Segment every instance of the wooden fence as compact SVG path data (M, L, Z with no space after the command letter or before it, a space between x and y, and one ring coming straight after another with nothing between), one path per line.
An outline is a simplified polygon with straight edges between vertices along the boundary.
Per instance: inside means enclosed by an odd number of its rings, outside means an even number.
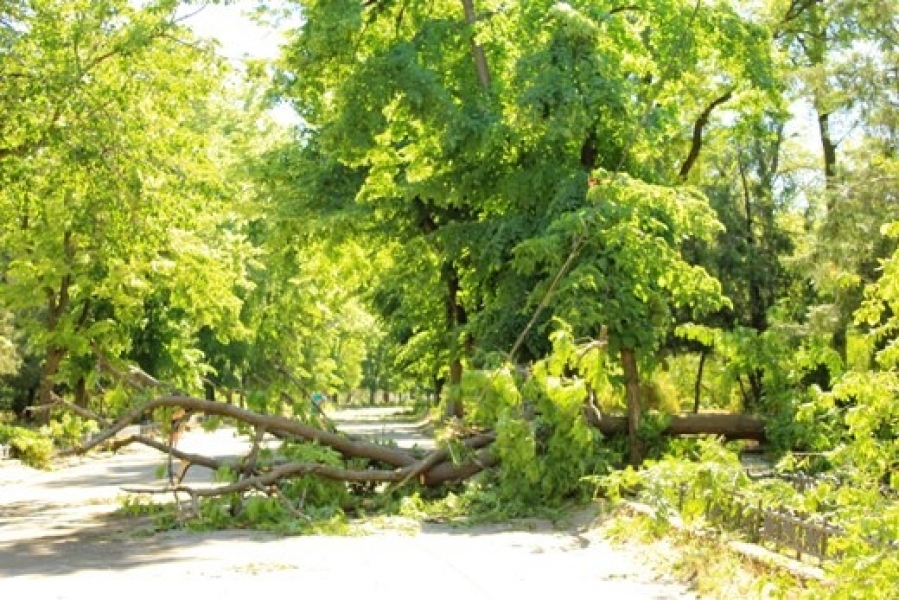
M778 507L765 507L760 500L753 501L735 491L731 496L711 498L700 489L681 484L678 493L678 510L682 513L688 503L699 504L703 515L708 522L727 530L741 533L749 542L771 547L781 552L789 552L799 560L810 556L821 562L840 558L839 544L831 544L833 540L845 535L845 531L822 515L813 515ZM843 482L831 475L818 477L802 474L772 474L768 476L787 480L800 492L808 492L823 481L839 487ZM867 539L867 543L879 549L899 551L899 540L888 541ZM886 496L896 498L896 490L884 490Z
M702 514L708 522L727 530L740 533L750 542L772 547L779 551L787 551L798 560L809 557L822 561L838 558L839 554L830 543L832 539L843 534L843 530L828 522L826 518L804 514L781 508L764 507L760 501L752 502L737 493L723 498L709 498L686 486L681 486L678 499L678 507L681 512L689 501L702 504Z

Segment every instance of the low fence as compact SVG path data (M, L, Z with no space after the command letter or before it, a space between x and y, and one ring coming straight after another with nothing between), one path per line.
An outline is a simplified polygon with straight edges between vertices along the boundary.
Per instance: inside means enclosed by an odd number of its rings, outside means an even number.
M759 500L752 500L737 492L725 497L711 497L701 489L683 485L678 490L678 509L682 514L689 503L699 508L706 521L727 530L739 533L750 542L770 547L778 551L792 554L798 561L808 557L817 559L819 563L840 558L842 554L839 545L831 542L845 535L844 529L823 515L810 514L779 507L767 507ZM777 477L788 481L799 491L804 493L809 491L822 482L841 485L833 476L815 477L803 474L777 475ZM899 551L899 541L885 541L867 538L867 543L879 549Z
M767 508L760 501L752 502L738 494L723 498L710 498L683 485L679 490L678 509L683 512L688 503L699 504L703 515L708 522L727 530L741 533L749 542L771 547L782 552L788 552L798 560L808 557L821 561L839 558L839 551L829 542L843 534L843 530L822 517L804 514L781 508Z

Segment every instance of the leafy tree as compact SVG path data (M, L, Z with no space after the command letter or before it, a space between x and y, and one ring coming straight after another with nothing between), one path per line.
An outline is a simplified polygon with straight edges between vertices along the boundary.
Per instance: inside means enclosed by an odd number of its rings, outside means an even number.
M508 4L496 2L379 3L305 2L305 23L282 59L282 94L293 102L308 127L308 142L329 161L336 161L360 178L356 193L347 198L346 210L369 209L375 232L402 242L381 305L415 320L405 328L410 337L436 346L421 355L445 356L451 388L459 383L464 360L477 360L475 353L526 349L525 361L544 353L546 313L537 315L538 330L528 327L530 307L524 301L545 274L509 270L514 248L583 203L587 174L595 168L626 172L655 183L676 181L678 170L688 175L702 142L702 124L689 118L704 119L735 92L769 84L763 32L724 6L709 8L676 1L621 7L584 2ZM670 151L676 149L691 157L676 165ZM417 295L403 292L405 281L416 281ZM513 344L520 331L527 330L525 344ZM459 402L449 402L449 413L459 414Z
M880 237L876 226L856 219L858 215L873 215L882 222L889 219L889 203L880 204L874 195L865 197L863 213L855 200L863 186L853 174L856 165L847 164L851 151L840 152L850 144L853 130L863 130L865 137L882 138L884 117L892 110L893 101L890 97L891 64L895 64L897 39L897 11L895 3L848 0L816 0L808 2L778 2L771 8L780 18L775 28L777 38L797 74L801 98L811 105L817 125L824 186L809 197L821 202L822 218L814 229L816 255L809 273L818 294L818 310L827 312L833 347L846 365L848 336L853 314L860 304L864 285L871 282L870 266L890 252L889 244ZM857 244L860 239L874 244Z
M12 326L12 319L10 314L6 313L0 313L0 375L5 375L15 372L18 368L20 359L14 337L15 332Z
M42 355L39 400L45 403L56 381L65 380L72 385L86 374L79 358L98 352L118 357L131 346L130 334L152 305L182 314L181 334L171 337L168 350L188 384L201 358L183 341L205 324L222 336L238 335L236 314L241 304L233 293L241 275L232 258L241 241L220 233L234 218L227 190L214 164L214 148L206 131L209 99L218 92L225 67L178 22L175 1L161 0L136 8L124 0L36 0L3 6L4 47L0 81L5 115L0 153L0 237L2 248L0 300L16 315L33 348Z
M561 280L556 294L554 312L573 325L576 335L606 338L610 354L619 356L626 386L633 462L640 461L636 438L641 409L640 402L638 360L650 362L666 333L673 308L688 307L701 314L715 310L725 303L719 284L702 269L686 262L681 251L682 240L693 238L708 240L717 232L719 225L705 199L693 191L649 184L624 176L598 173L598 183L588 195L590 206L562 215L547 231L547 235L521 244L516 251L517 263L520 269L531 270L539 267L556 273L573 245L580 245L578 261Z

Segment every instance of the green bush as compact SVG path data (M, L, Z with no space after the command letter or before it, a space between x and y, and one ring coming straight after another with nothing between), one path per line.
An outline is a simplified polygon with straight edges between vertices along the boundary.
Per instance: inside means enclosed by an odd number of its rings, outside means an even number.
M547 359L534 363L529 380L524 381L509 365L489 371L466 371L461 387L461 395L468 407L467 424L476 429L494 429L497 438L491 449L500 462L490 475L496 479L494 493L505 517L526 514L538 507L554 507L566 501L589 499L592 489L583 478L605 473L622 459L619 449L600 436L599 432L588 424L583 408L589 380L593 390L605 389L610 385L606 371L586 369L582 351L568 330L553 335L553 352Z
M52 441L36 432L25 428L7 425L0 425L0 444L7 444L11 447L13 456L20 459L26 464L36 468L49 468L54 449Z
M71 447L80 444L85 436L95 434L98 430L97 424L70 413L63 413L60 417L52 419L49 424L42 427L40 433L51 440L57 447Z

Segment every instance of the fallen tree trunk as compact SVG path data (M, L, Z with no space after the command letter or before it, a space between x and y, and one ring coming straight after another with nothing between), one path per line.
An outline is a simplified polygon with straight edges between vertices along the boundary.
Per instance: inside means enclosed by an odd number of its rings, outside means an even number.
M496 436L488 432L451 442L466 458L457 463L453 462L449 444L424 455L405 449L377 444L313 426L284 416L261 414L228 404L180 395L166 395L148 401L112 422L57 397L54 405L72 410L83 417L95 419L105 429L86 443L60 454L81 454L102 444L114 450L132 443L145 444L182 462L182 475L165 487L132 489L142 493L185 492L196 502L200 498L261 491L283 499L277 484L283 480L310 475L351 483L402 485L414 480L422 485L434 486L466 479L498 463L490 447ZM143 419L158 409L174 409L231 419L256 429L252 449L242 458L226 460L182 452L175 447L171 437L168 444L141 434L123 438L116 436L126 427ZM730 439L764 440L764 425L760 418L744 415L716 414L672 415L662 435L714 434ZM257 461L261 441L265 433L284 440L312 442L327 446L348 459L365 459L367 466L354 468L295 461L280 456L262 466ZM239 475L235 482L198 488L182 484L183 475L193 464L216 470L226 466ZM626 434L629 429L627 417L602 415L595 409L585 411L588 422L607 435Z
M122 416L109 427L83 445L61 453L62 455L83 453L99 445L112 438L126 427L140 420L142 416L159 408L181 408L191 412L236 419L254 427L263 427L271 434L280 437L291 437L328 446L349 458L366 458L400 468L405 467L417 462L414 456L403 450L360 440L354 440L342 435L322 430L284 416L259 414L236 406L185 396L163 396L149 401Z
M61 452L60 456L80 454L107 443L115 450L132 443L140 443L157 449L191 465L198 465L216 470L226 465L239 472L240 464L182 452L168 444L140 435L113 440L118 433L157 408L178 408L197 413L235 419L279 438L314 442L331 448L348 458L362 458L394 468L345 469L318 464L280 461L270 466L267 470L253 469L249 476L232 484L206 488L201 492L182 485L165 489L169 491L184 491L197 497L219 495L269 485L279 479L314 474L325 478L353 482L385 482L402 484L414 479L425 485L433 486L467 478L495 463L487 447L496 437L490 433L483 433L457 442L474 453L459 464L452 462L448 446L435 450L422 458L407 450L350 438L340 433L325 431L283 416L260 414L231 405L185 396L163 396L149 401L125 414L112 424L88 413L80 412L81 416L92 416L107 428L84 444ZM71 409L70 403L57 398L57 405ZM258 451L258 441L251 452Z
M761 442L765 441L764 421L758 417L750 415L732 414L688 414L684 415L670 415L668 424L662 431L662 435L691 435L702 434L719 435L729 440L753 440ZM597 428L605 435L625 434L628 430L628 421L626 416L599 415L594 411L585 411L589 424Z

